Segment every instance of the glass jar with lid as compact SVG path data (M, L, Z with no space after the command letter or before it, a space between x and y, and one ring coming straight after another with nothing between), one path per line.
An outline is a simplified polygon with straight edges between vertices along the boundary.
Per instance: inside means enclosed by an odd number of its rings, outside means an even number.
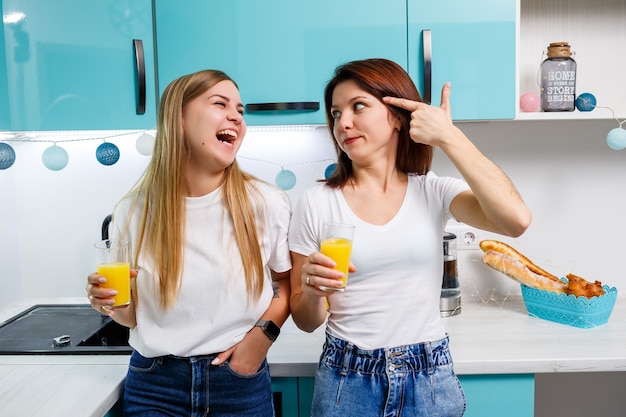
M554 42L549 45L547 49L547 58L542 62L540 67L541 103L541 110L546 112L571 111L575 110L576 63L572 57L572 52L570 46L567 42Z

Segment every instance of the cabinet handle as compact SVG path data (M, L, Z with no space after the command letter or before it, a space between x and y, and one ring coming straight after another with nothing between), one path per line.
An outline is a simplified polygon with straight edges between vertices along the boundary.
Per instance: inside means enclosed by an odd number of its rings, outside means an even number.
M145 114L146 94L146 84L145 65L143 45L142 40L135 39L133 40L135 59L136 66L137 84L137 100L136 113L139 115Z
M315 111L319 110L320 106L319 102L280 102L276 103L255 103L246 105L246 109L248 112L271 111L287 111L308 110Z
M424 84L424 91L423 102L427 104L431 104L432 75L432 51L431 30L422 30L423 52Z

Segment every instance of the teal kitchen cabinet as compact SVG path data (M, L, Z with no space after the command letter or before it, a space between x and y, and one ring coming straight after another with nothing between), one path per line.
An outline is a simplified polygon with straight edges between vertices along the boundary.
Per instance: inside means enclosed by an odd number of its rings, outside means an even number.
M5 48L1 47L5 44L4 35L4 31L0 31L0 130L8 130L10 126L9 123L9 103L8 96L6 93L8 86L6 67L6 57ZM2 10L2 0L0 0L0 10Z
M323 107L323 90L335 67L350 60L374 57L386 57L407 67L406 0L392 0L364 3L360 0L323 0L304 2L284 0L210 2L206 1L182 2L175 0L155 0L155 14L159 91L162 92L169 82L182 75L203 69L220 69L232 77L239 86L243 100L247 105L246 121L250 125L298 124L325 123ZM306 109L311 103L319 103L319 110Z
M517 6L516 0L484 0L473 2L462 0L442 0L438 1L408 0L408 70L423 96L431 95L433 104L439 105L442 85L449 80L452 84L451 91L452 116L454 120L476 120L515 119L517 106L516 93L516 28ZM431 61L430 70L423 63Z
M0 84L6 77L7 94L0 98L0 115L4 114L3 105L8 104L8 120L3 120L2 128L17 131L46 130L84 130L153 128L156 122L154 54L151 0L104 0L93 2L78 0L2 0L4 48L0 58L6 60L6 75L0 69Z
M514 375L463 375L459 376L467 401L467 407L463 417L532 417L534 413L534 374L516 374ZM300 410L300 417L309 417L314 378L298 378L299 385L300 401L303 406Z
M309 417L311 413L311 407L313 392L314 377L272 377L272 387L274 394L274 400L276 413L276 417Z
M463 375L459 376L467 401L467 407L464 417L498 417L502 416L513 417L534 417L534 394L535 386L533 374L499 374L497 375Z
M298 400L298 377L274 377L272 380L272 389L274 397L274 404L276 415L276 417L299 417Z
M497 375L459 375L460 380L467 399L467 406L464 417L532 417L534 413L534 374ZM290 385L291 405L287 414L283 408L283 417L309 417L313 392L314 377L300 377L298 378L272 378L273 384L277 381ZM292 401L297 398L299 415L295 413L295 406ZM295 392L297 385L297 397ZM282 399L285 401L285 394Z

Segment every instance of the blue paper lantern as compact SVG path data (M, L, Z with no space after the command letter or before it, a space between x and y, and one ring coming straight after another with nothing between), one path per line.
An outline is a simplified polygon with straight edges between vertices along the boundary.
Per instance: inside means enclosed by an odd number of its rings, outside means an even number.
M621 150L626 148L626 130L620 127L612 129L608 134L606 138L607 144L611 149L617 150Z
M576 99L575 103L576 107L579 111L586 112L594 110L596 106L596 98L590 93L581 93Z
M290 190L295 186L296 182L296 176L292 171L283 169L277 175L275 181L278 186L284 190Z
M328 179L335 171L337 167L337 164L335 163L330 163L326 168L324 173L325 179Z
M109 166L115 164L119 160L120 154L119 150L117 146L113 144L108 142L104 142L97 148L96 153L96 158L101 164Z
M13 148L9 144L0 142L0 170L7 169L12 166L15 161L15 152Z
M58 171L66 167L68 163L69 158L67 152L61 147L55 144L48 148L43 152L42 157L42 161L44 165L49 169L53 171Z

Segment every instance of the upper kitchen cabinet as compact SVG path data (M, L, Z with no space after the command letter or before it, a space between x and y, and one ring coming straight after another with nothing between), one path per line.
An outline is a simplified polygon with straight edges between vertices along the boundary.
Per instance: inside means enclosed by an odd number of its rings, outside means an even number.
M483 0L479 1L451 0L430 1L422 0L408 0L408 69L425 99L430 95L435 106L440 104L441 90L445 82L451 82L451 100L452 116L454 120L479 120L514 119L516 115L516 31L517 5L516 0Z
M0 130L8 130L10 126L9 123L9 103L8 96L6 93L8 86L7 76L6 55L5 49L2 47L5 43L4 36L4 31L0 31ZM0 0L0 10L2 10L2 0Z
M80 0L2 0L4 27L4 50L0 55L6 59L6 74L0 68L0 84L6 76L7 94L0 99L0 116L4 99L8 104L8 116L5 125L0 128L16 131L49 130L85 130L154 128L156 115L155 94L152 11L152 0L102 0L95 2Z
M156 38L158 46L158 71L159 89L161 93L169 82L181 75L203 69L219 69L227 73L238 83L246 108L246 121L250 125L303 124L325 123L323 90L335 67L350 60L374 57L386 57L407 68L406 0L390 0L365 3L361 0L324 0L297 2L292 0L238 1L211 2L207 1L183 2L176 0L155 0ZM317 104L320 110L309 109Z

